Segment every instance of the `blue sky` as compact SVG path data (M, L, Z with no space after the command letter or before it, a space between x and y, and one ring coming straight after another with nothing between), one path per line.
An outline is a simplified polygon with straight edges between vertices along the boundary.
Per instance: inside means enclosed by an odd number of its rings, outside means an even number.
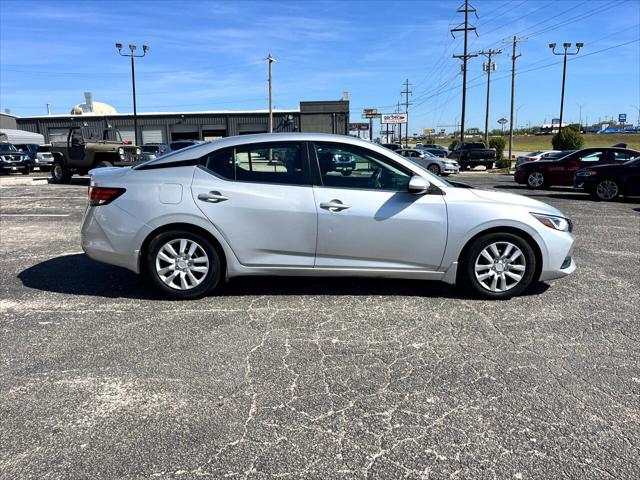
M46 114L45 103L52 103L53 113L66 114L74 104L83 102L83 91L92 91L96 100L112 104L119 112L131 112L130 64L114 48L115 41L151 45L149 56L137 62L138 111L246 110L267 108L267 68L264 59L270 51L279 60L274 66L274 101L276 108L297 108L300 100L339 99L345 90L350 94L353 121L358 121L363 107L377 107L382 111L393 111L406 77L413 85L413 106L410 110L411 132L458 123L460 114L460 62L450 57L462 51L462 39L452 39L448 29L463 20L455 11L461 1L236 1L214 2L76 1L0 0L0 109L10 108L15 115ZM640 2L636 0L584 1L554 0L473 1L480 18L473 20L480 38L471 37L470 51L493 48L511 49L501 41L515 34L529 39L519 47L516 105L519 125L543 123L558 115L562 69L561 57L553 57L547 45L551 42L585 42L585 48L568 63L565 119L577 122L581 103L583 121L625 113L635 121L640 100ZM481 58L470 60L467 127L483 127L486 87ZM498 128L497 119L509 113L510 55L498 55L491 96L491 128Z

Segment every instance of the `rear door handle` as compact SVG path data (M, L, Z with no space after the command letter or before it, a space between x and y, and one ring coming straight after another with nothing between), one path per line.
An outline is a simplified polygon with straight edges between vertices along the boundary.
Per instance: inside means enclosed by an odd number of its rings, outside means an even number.
M197 198L202 201L210 203L217 203L228 200L230 198L223 195L218 191L209 191L211 192L199 194Z
M350 206L342 203L340 200L334 199L329 202L324 202L320 203L320 208L327 209L330 211L335 212L343 210L350 208Z

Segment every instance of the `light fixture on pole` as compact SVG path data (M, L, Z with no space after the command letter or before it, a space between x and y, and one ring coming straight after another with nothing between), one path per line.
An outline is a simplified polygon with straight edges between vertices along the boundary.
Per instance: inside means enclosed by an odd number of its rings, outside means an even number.
M115 46L121 56L126 57L130 57L131 61L132 86L133 96L133 103L134 125L134 132L135 144L138 145L138 134L137 113L136 98L135 75L134 59L144 57L149 50L149 45L142 45L143 55L134 55L137 48L135 44L131 44L127 47L129 47L130 53L122 53L123 45L120 43L116 43Z
M584 45L584 43L578 42L576 45L576 52L568 52L572 45L571 43L563 43L563 51L556 52L556 43L549 44L549 47L554 55L560 56L564 56L563 65L562 90L561 94L560 117L559 131L562 131L563 110L565 87L567 56L577 55L580 50Z

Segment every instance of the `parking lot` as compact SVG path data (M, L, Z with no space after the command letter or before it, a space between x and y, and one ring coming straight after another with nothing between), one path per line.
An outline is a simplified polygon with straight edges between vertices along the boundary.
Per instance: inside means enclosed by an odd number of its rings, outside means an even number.
M79 228L86 201L87 180L75 177L72 185L2 183L0 190L0 248L4 273L0 280L0 478L193 478L201 476L262 479L271 478L637 478L640 458L640 200L599 203L567 188L532 192L515 184L509 175L474 172L459 175L454 180L532 196L562 209L575 223L577 271L568 278L536 286L527 295L502 302L476 300L445 284L404 280L275 278L234 279L218 295L184 303L162 300L132 272L88 260L80 249Z

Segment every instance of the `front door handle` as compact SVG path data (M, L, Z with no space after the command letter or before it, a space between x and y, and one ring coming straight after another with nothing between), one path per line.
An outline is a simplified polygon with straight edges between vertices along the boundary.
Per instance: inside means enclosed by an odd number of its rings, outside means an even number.
M339 199L334 199L329 202L324 202L320 203L320 208L327 209L332 212L336 212L350 208L350 206L342 203Z
M217 203L228 200L230 198L223 195L218 191L209 191L211 192L199 194L197 198L202 201L213 203Z

